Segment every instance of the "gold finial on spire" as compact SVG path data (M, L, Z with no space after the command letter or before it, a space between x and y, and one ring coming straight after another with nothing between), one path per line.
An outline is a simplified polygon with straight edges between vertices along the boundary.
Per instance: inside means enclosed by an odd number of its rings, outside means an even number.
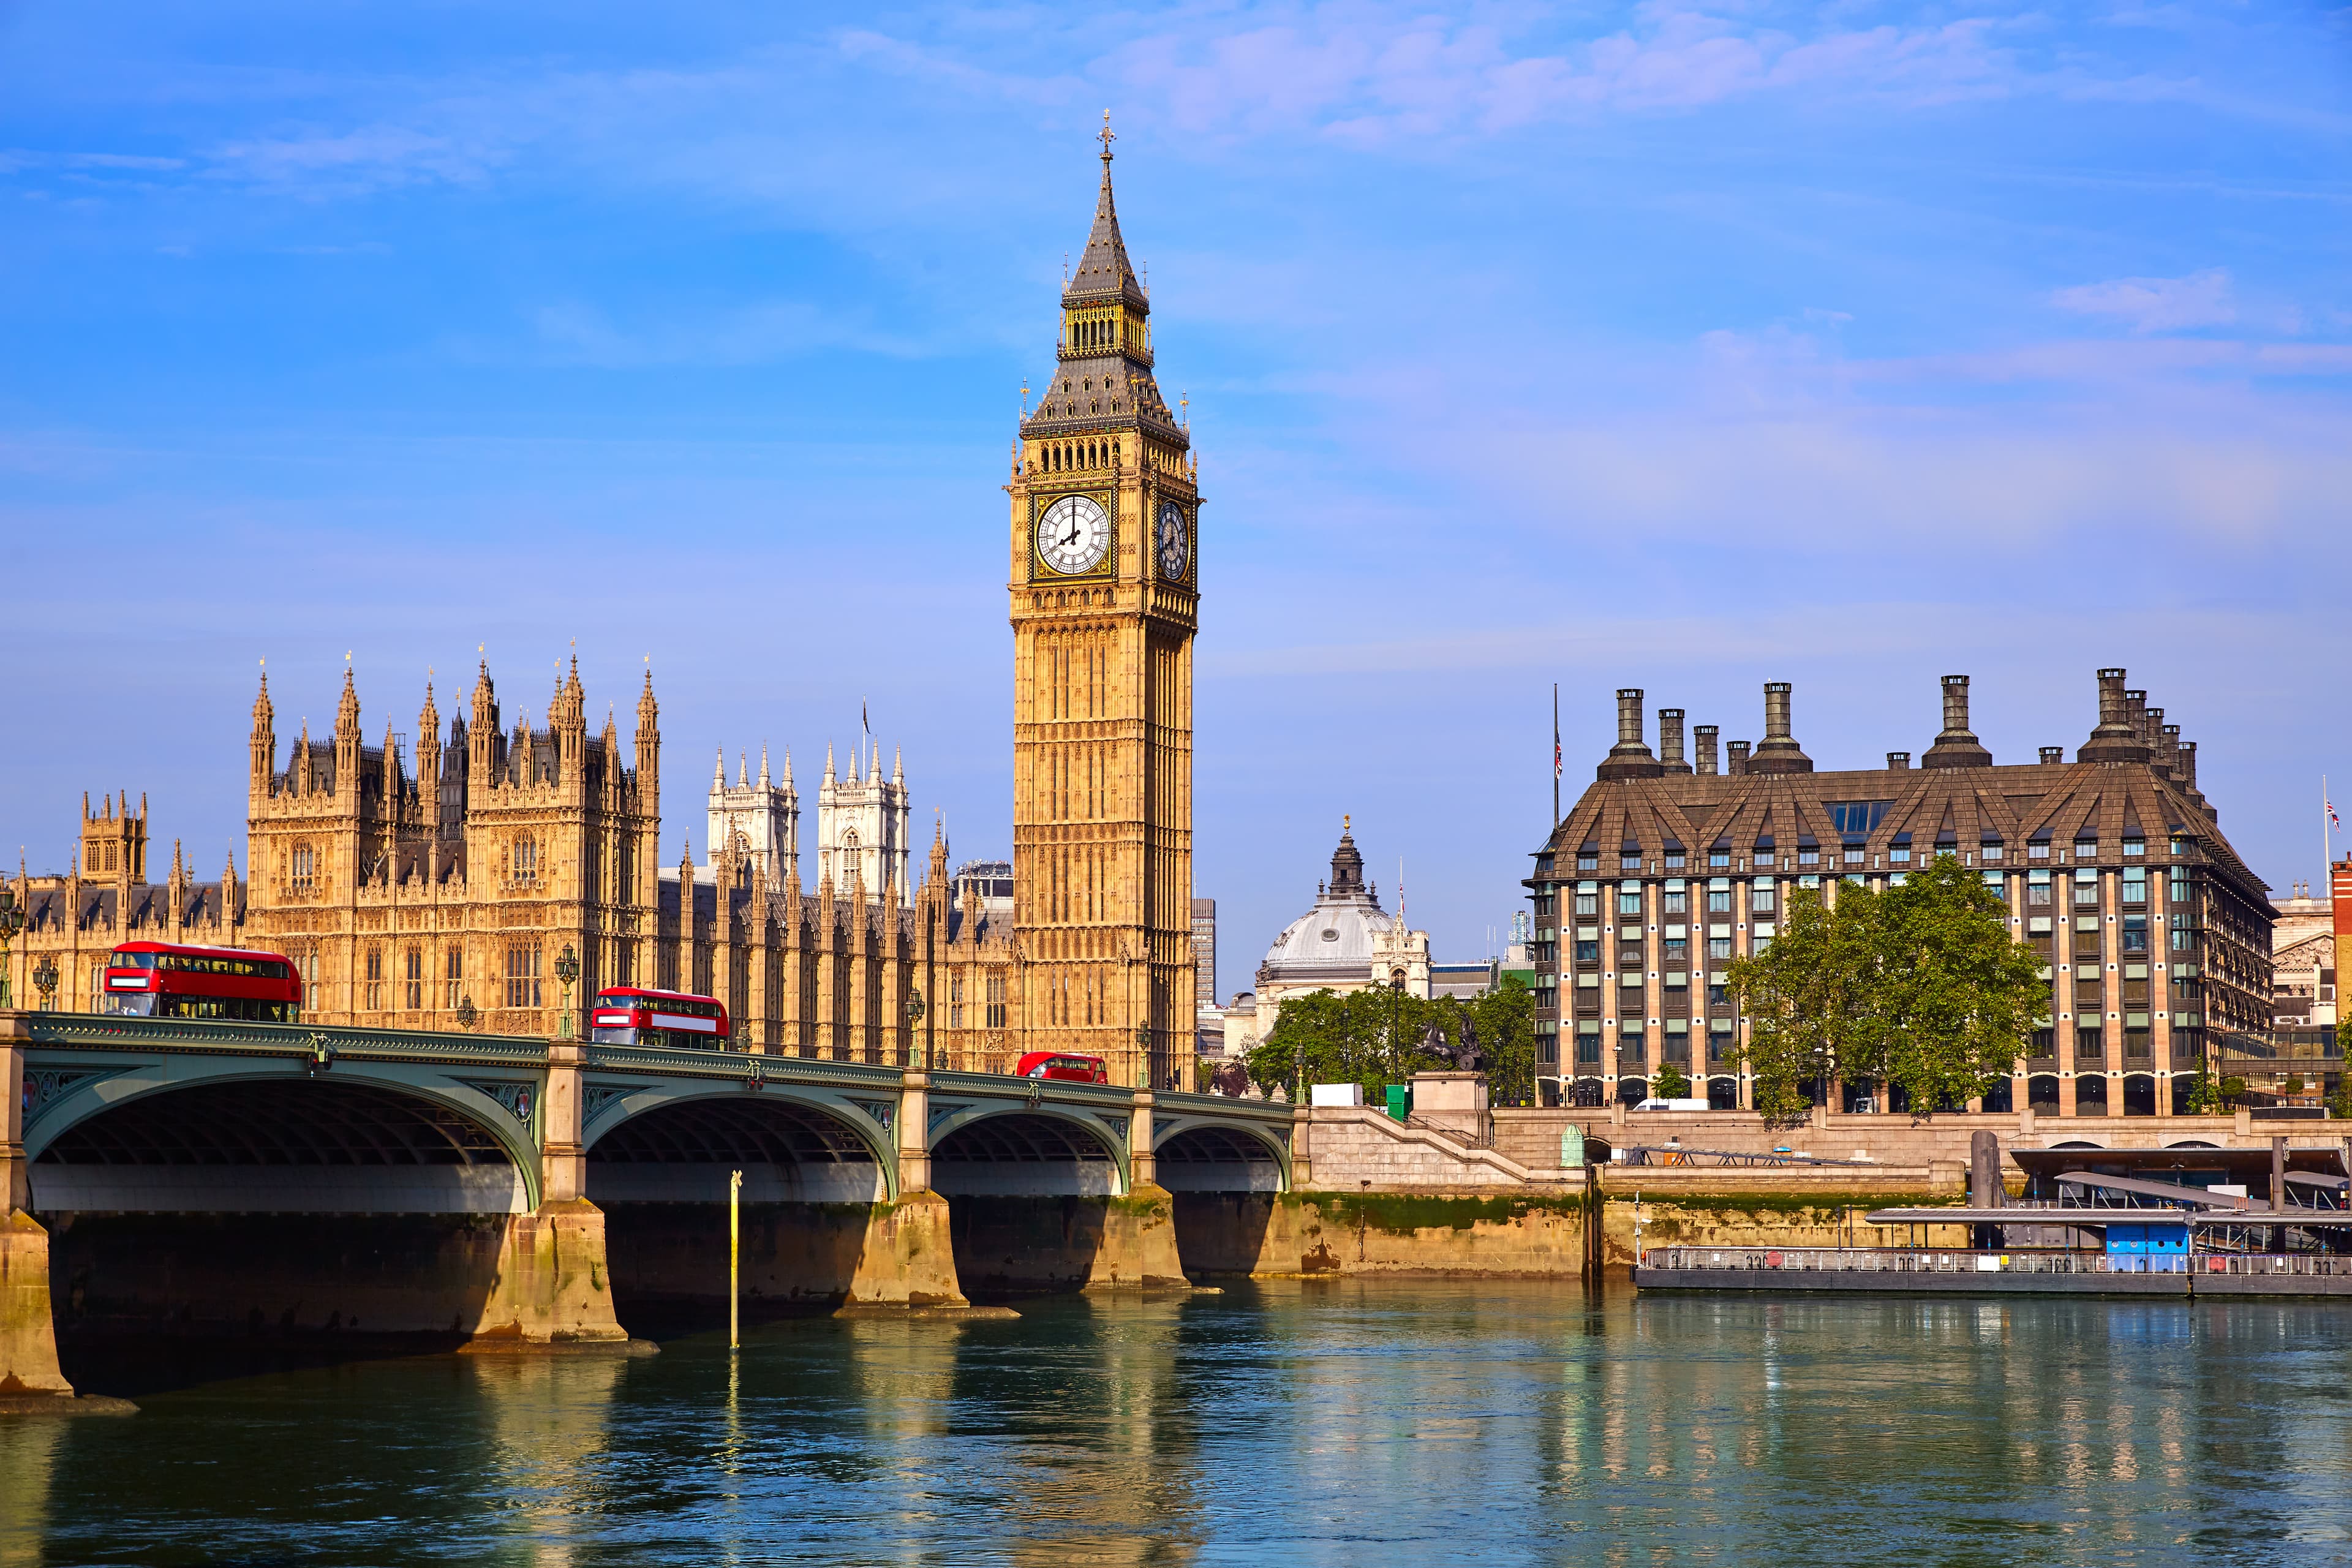
M1103 114L1104 125L1097 138L1103 144L1102 160L1107 165L1112 161L1111 142L1117 138L1110 127L1110 111L1107 107Z
M1351 815L1343 813L1343 836L1351 830Z

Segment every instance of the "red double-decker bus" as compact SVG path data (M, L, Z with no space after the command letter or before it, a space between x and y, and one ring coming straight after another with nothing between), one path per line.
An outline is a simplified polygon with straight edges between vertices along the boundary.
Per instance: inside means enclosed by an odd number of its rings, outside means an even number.
M607 987L597 994L590 1014L591 1040L610 1044L719 1048L731 1033L727 1009L713 997L628 986Z
M299 1023L303 998L301 980L289 961L281 954L267 952L134 942L118 945L110 955L104 979L104 1011L121 1015L284 1023Z
M1024 1054L1015 1065L1015 1075L1024 1078L1105 1084L1108 1082L1106 1061L1102 1058L1067 1053L1041 1051Z

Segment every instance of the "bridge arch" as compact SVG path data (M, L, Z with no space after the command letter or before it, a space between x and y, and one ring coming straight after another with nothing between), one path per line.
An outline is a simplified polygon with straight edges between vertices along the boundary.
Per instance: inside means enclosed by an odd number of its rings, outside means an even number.
M872 1203L890 1200L897 1193L896 1158L877 1121L866 1113L815 1097L768 1090L699 1086L685 1088L651 1087L625 1094L583 1129L588 1197L594 1202L724 1202L730 1171L743 1171L745 1202Z
M1254 1124L1177 1122L1155 1138L1155 1164L1159 1184L1171 1192L1281 1192L1290 1186L1289 1152L1283 1142Z
M538 1085L526 1079L475 1085L400 1064L343 1063L316 1075L291 1063L173 1057L114 1068L47 1076L48 1099L27 1121L24 1142L36 1211L110 1212L524 1214L538 1207L541 1185L539 1152L530 1123Z
M1110 1196L1125 1194L1130 1184L1124 1138L1100 1116L1050 1101L1017 1103L955 1109L935 1116L929 1138L931 1186L946 1196Z

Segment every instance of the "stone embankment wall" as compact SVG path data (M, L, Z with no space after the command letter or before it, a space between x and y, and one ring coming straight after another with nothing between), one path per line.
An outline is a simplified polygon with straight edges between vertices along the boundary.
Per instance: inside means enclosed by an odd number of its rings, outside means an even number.
M1826 1159L1848 1160L1860 1153L1881 1166L1925 1169L1947 1162L1966 1167L1972 1131L1991 1131L2000 1139L2004 1152L2016 1147L2048 1148L2077 1143L2116 1148L2158 1148L2195 1142L2223 1147L2268 1147L2273 1136L2284 1135L2295 1145L2341 1141L2352 1126L2333 1121L2255 1120L2244 1111L2221 1116L2103 1116L2062 1118L2032 1112L1947 1114L1916 1122L1906 1113L1875 1114L1815 1113L1806 1123L1791 1128L1768 1128L1754 1111L1636 1111L1619 1107L1590 1110L1504 1110L1494 1112L1494 1151L1521 1166L1559 1163L1561 1133L1573 1124L1616 1145L1661 1145L1676 1139L1686 1148L1757 1153L1784 1146Z
M1586 1273L1587 1196L1579 1193L1503 1194L1475 1189L1451 1193L1177 1194L1176 1228L1187 1272L1197 1278L1359 1275L1577 1278ZM1602 1190L1601 1267L1612 1272L1630 1268L1635 1258L1637 1209L1645 1245L1758 1247L1895 1246L1908 1240L1900 1231L1862 1224L1862 1215L1874 1208L1950 1199L1956 1194L1886 1189L1837 1195L1732 1190L1661 1198L1628 1188ZM1955 1237L1939 1234L1925 1239L1948 1246Z

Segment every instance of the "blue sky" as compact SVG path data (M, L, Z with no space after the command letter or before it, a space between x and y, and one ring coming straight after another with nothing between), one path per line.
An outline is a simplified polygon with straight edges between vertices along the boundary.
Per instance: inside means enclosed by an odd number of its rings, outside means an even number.
M2352 464L2352 11L2319 5L1246 5L908 8L227 4L0 6L0 574L11 585L0 816L36 870L63 867L81 791L140 790L207 875L241 842L243 737L258 659L268 658L282 730L328 726L349 649L372 732L412 730L428 666L450 703L484 642L508 710L541 717L554 663L576 645L593 705L628 701L647 654L664 702L668 859L699 818L714 747L792 746L804 784L866 702L961 857L1006 849L1010 788L1003 469L1024 380L1048 365L1060 266L1087 231L1101 110L1114 110L1125 234L1150 274L1162 385L1189 395L1205 493L1198 708L1198 891L1220 899L1224 991L1310 895L1345 811L1386 893L1399 860L1441 956L1478 956L1546 829L1550 683L1559 680L1571 799L1609 742L1617 686L1752 739L1765 679L1795 681L1797 733L1824 767L1927 746L1942 673L1972 674L1978 730L2002 760L2088 732L2096 666L2120 663L2194 740L2225 830L2274 885L2318 876L2320 775L2352 795L2343 675Z

